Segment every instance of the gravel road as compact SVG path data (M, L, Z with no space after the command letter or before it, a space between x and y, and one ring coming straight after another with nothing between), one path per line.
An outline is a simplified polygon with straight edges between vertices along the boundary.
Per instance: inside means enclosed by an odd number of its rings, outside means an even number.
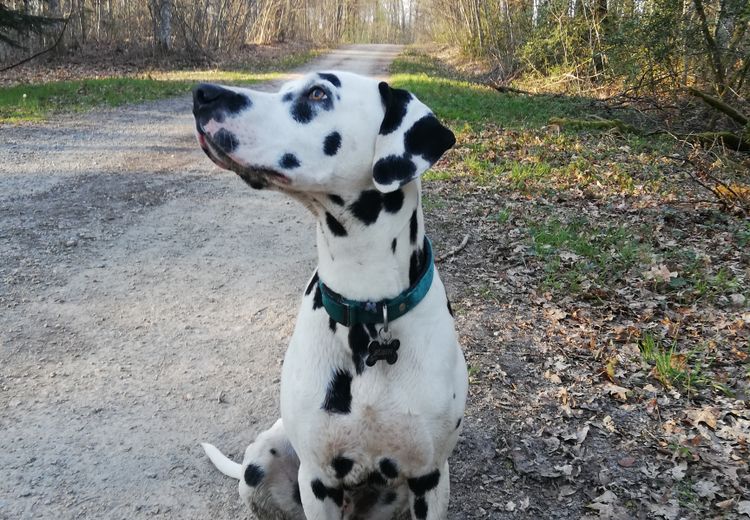
M253 437L277 418L280 365L291 332L301 290L315 263L313 221L302 208L280 195L251 191L232 174L213 167L194 142L190 100L187 96L134 106L59 117L47 123L0 127L0 519L243 518L248 514L238 503L235 483L216 472L204 456L198 442L211 441L238 459ZM383 77L399 46L358 44L321 57L299 70L340 69Z

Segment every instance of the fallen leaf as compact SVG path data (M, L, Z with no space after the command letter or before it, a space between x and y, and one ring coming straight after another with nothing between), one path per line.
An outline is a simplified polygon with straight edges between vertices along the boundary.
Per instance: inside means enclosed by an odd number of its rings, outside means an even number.
M618 464L622 467L628 468L633 466L635 464L636 460L636 459L630 456L626 456L619 460L618 459Z
M699 423L703 423L711 429L715 429L717 424L716 410L710 407L704 407L700 409L689 409L685 412L688 419L693 425L697 427Z
M702 498L708 498L709 500L713 500L716 493L721 490L718 485L714 482L707 480L700 480L692 486L693 490Z
M649 504L649 508L650 512L656 515L664 518L668 520L674 520L678 517L679 511L679 504L676 499L672 499L665 504Z
M657 266L652 266L649 270L644 273L645 278L653 281L660 282L669 283L672 278L676 278L678 276L678 272L671 272L664 263Z
M550 371L550 370L546 370L544 374L544 378L548 380L554 384L561 384L561 379L558 375L553 372Z
M743 514L750 517L750 500L744 500L746 501L742 501L738 502L737 507L737 512L741 514Z
M609 395L614 395L618 399L622 401L627 401L627 393L631 391L626 388L610 383L606 383L603 388Z
M605 429L612 433L614 433L616 430L613 419L608 415L603 418L602 423Z
M565 485L560 487L558 494L558 500L560 500L565 497L570 496L576 493L577 489L573 488L574 487L567 485Z
M681 481L684 477L686 473L687 469L687 461L682 461L679 463L670 470L670 474L675 481Z
M574 253L566 251L561 251L559 254L560 259L564 262L574 263L579 261L582 257Z

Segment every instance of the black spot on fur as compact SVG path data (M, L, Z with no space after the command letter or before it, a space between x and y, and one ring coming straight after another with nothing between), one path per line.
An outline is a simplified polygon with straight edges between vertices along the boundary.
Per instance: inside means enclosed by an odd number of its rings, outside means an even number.
M354 216L367 225L374 223L377 219L382 208L383 202L381 193L376 190L364 190L360 195L356 201L350 205L350 209L354 215Z
M290 153L285 153L279 161L279 165L283 168L287 169L291 169L299 167L300 163L298 159L295 155Z
M408 485L411 491L418 496L422 496L427 492L433 489L438 485L440 477L440 473L437 469L432 472L420 477L407 479Z
M298 505L302 504L300 491L299 484L298 482L294 482L293 499Z
M462 418L459 418L457 421L455 428L458 429L460 427L462 420Z
M362 324L357 324L350 327L348 337L349 345L352 351L352 359L354 363L356 372L359 376L364 370L365 366L365 360L367 356L370 337Z
M447 307L449 312L452 317L454 317L454 315L450 301L451 300L447 300Z
M426 502L423 496L419 496L414 499L414 513L416 518L420 519L424 519L427 517L428 507Z
M340 79L335 75L330 73L318 73L318 76L328 81L336 87L340 87L341 85Z
M382 101L385 108L385 114L379 131L380 135L386 135L394 131L400 126L407 111L407 106L412 97L408 91L400 89L393 89L385 82L381 82L378 86Z
M293 98L293 93L291 92L287 92L289 93L284 94L282 98L282 101L287 102L291 101Z
M402 190L399 189L397 190L383 195L383 205L385 210L390 213L396 213L402 208L404 199L404 195Z
M386 478L391 479L395 479L398 475L398 468L395 462L389 458L385 458L380 461L379 466L381 472Z
M341 136L338 132L334 132L325 137L323 149L325 154L329 156L335 155L338 151L341 145Z
M329 316L329 327L332 332L335 332L337 328L337 323L334 319Z
M421 272L421 260L422 254L421 250L416 250L412 252L410 260L409 275L409 279L410 285L414 285L417 281Z
M387 482L381 473L376 471L372 471L368 476L366 480L366 484L372 486L385 486Z
M333 459L331 465L336 473L336 476L338 479L342 479L350 472L353 467L354 461L346 457L340 456Z
M263 469L256 465L252 464L248 464L244 472L244 480L248 486L253 487L257 486L262 480L264 476L264 473Z
M197 120L200 124L204 125L212 118L218 122L223 122L227 113L232 114L251 107L253 102L246 96L220 86L206 83L203 83L196 86L193 90L193 112Z
M338 507L341 507L343 504L344 493L343 488L327 488L328 495Z
M392 241L391 246L392 252L395 254L397 246L397 240L395 237Z
M406 152L413 155L420 155L431 164L437 161L445 151L452 147L455 143L455 137L453 133L439 122L435 116L430 114L423 117L413 124L413 126L406 131L404 140Z
M318 500L323 501L327 496L327 489L325 485L318 479L312 480L311 487L314 495Z
M347 236L347 231L339 221L328 212L326 212L326 222L329 228L333 235L342 237L343 236Z
M382 158L376 162L373 168L373 177L379 184L388 185L396 181L403 183L413 178L416 174L416 166L412 160L405 157L393 155Z
M383 499L383 503L384 505L388 505L392 504L396 500L398 496L396 492L392 490L391 490L384 494Z
M315 291L313 299L313 310L317 310L319 308L323 307L322 294L322 292L320 286L316 284Z
M308 123L313 119L314 115L310 102L306 98L302 98L292 105L290 112L294 120L300 123L304 124Z
M306 289L304 295L309 295L313 288L313 287L317 286L319 278L318 275L317 271L316 271L310 281Z
M216 134L212 136L212 141L223 151L227 153L231 153L239 146L239 142L235 135L231 132L223 128L216 133Z
M351 403L352 399L351 388L352 375L349 371L338 369L334 372L331 382L329 382L322 408L330 413L348 414L351 410Z
M337 195L333 194L329 194L328 197L331 201L337 205L342 206L344 205L344 201L343 198Z
M418 219L417 210L415 209L412 214L410 220L410 241L413 245L416 243L418 230Z
M277 456L277 452L276 449L272 448L269 451L271 455L276 456Z

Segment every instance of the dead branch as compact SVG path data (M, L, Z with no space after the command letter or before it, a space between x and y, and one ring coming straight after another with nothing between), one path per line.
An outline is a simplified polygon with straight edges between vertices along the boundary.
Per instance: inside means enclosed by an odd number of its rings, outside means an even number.
M448 258L454 256L465 248L469 240L470 234L467 233L463 238L462 242L455 248L448 252L436 258L434 262L438 263L442 262Z
M750 152L750 142L745 141L741 137L729 132L702 132L690 134L676 134L681 138L688 140L694 140L709 146L720 144L726 148L735 151Z
M596 129L603 130L616 129L623 133L632 133L640 136L643 132L637 128L618 119L608 119L598 118L594 120L586 119L560 118L554 117L549 119L549 123L561 126L569 126L587 129Z
M688 87L688 91L693 95L700 98L710 106L725 114L738 123L742 125L747 125L749 120L748 117L721 100L712 96L693 87Z
M524 95L536 95L532 92L508 86L495 83L488 83L487 85L491 87L501 93L512 93Z
M7 71L19 66L32 60L38 57L48 53L57 48L61 41L67 27L70 19L70 15L63 19L64 23L62 28L58 36L53 44L49 47L15 63L3 68L0 68L0 73Z

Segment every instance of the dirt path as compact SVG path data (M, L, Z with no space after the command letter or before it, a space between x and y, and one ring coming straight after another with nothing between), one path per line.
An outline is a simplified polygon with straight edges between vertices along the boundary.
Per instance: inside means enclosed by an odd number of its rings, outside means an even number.
M194 143L188 96L135 106L59 118L44 124L0 127L0 493L0 519L51 518L244 518L246 513L238 504L235 484L218 474L207 462L198 443L208 439L238 458L254 435L277 417L280 365L296 312L300 291L315 263L312 221L300 207L279 195L248 191L233 175L218 172ZM382 77L400 47L362 45L347 47L316 60L303 70L343 69Z

